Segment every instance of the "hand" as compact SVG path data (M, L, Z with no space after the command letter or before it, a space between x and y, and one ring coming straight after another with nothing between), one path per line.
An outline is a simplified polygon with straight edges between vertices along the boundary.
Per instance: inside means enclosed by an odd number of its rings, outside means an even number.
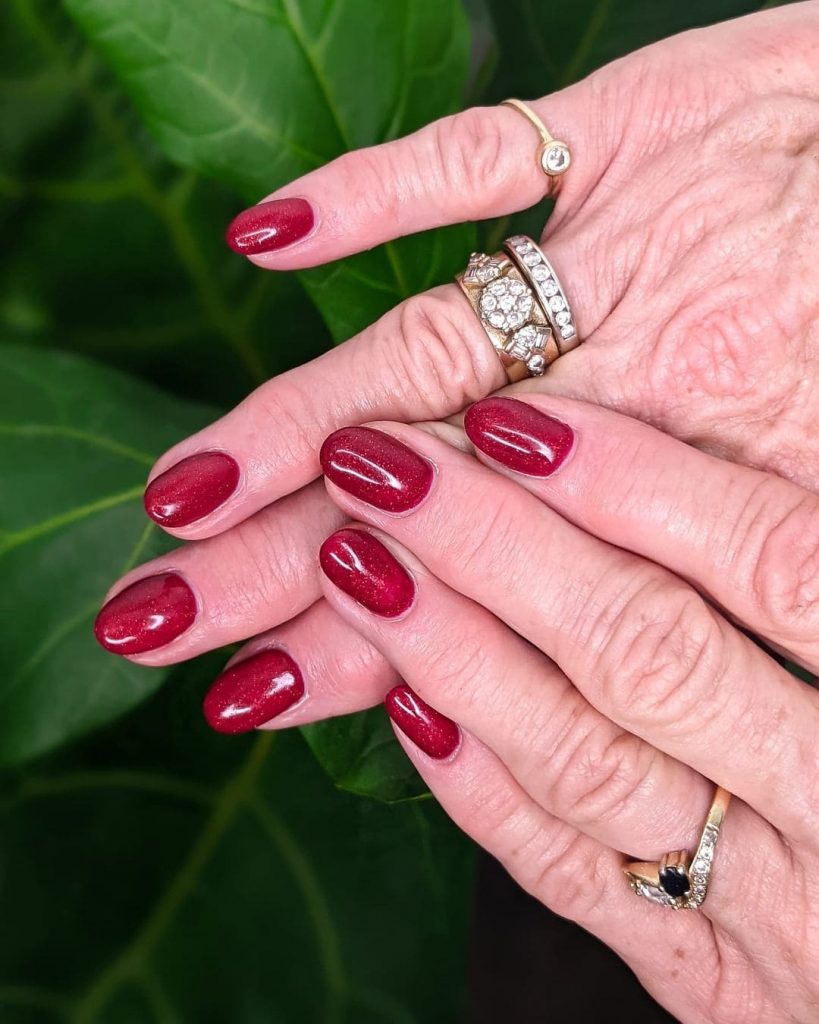
M599 936L627 961L650 992L684 1022L766 1024L814 1020L819 999L819 693L792 676L737 627L750 629L792 658L815 669L819 663L819 594L816 583L819 498L775 476L725 463L610 411L570 400L530 396L523 402L487 398L467 413L466 430L485 466L434 435L444 429L375 425L389 434L380 449L373 429L343 429L325 444L329 493L346 514L366 524L335 532L322 547L325 595L336 612L381 651L405 681L388 695L387 706L405 750L452 819L505 865L521 885L546 904ZM695 849L713 791L712 780L735 794L718 842L710 888L701 912L674 913L633 896L622 873L623 853L654 861L670 850ZM407 485L415 504L401 516L381 509L394 491L362 486L358 470L379 452L387 456L383 468ZM212 698L225 708L244 686L240 661ZM318 664L332 656L333 635L292 650ZM325 676L308 676L305 708L326 686Z
M819 468L819 433L808 373L816 358L815 172L817 5L809 2L669 40L633 55L563 92L532 104L554 132L571 142L576 153L545 235L550 253L572 296L584 345L557 362L546 379L520 386L573 395L625 410L730 458L773 470L811 487ZM342 424L378 418L409 420L449 416L504 383L499 362L457 287L451 284L410 300L346 345L263 386L230 414L161 457L146 498L150 513L176 536L197 542L134 570L115 586L114 594L140 581L104 611L97 632L107 647L148 664L167 664L260 632L304 612L310 629L328 625L313 564L315 547L340 518L315 485L321 439ZM391 144L348 155L275 193L274 202L239 218L231 237L247 251L265 220L269 245L289 240L288 247L251 258L279 271L331 260L398 235L453 221L502 214L529 206L542 195L543 176L521 155L537 151L534 130L512 109L470 110ZM391 678L382 660L356 644L348 657L383 672L383 685Z

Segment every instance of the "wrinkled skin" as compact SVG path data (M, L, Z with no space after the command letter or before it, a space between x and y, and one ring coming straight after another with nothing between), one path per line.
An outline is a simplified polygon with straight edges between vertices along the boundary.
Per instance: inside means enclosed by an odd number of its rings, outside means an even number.
M606 67L578 85L532 104L555 135L571 143L574 155L543 242L573 302L584 345L556 363L547 376L506 390L579 399L624 413L720 457L764 471L749 498L760 510L749 522L738 509L722 542L730 546L753 530L760 564L735 586L749 588L770 611L769 642L815 668L810 650L819 625L819 512L814 494L819 476L819 403L815 400L819 337L819 280L815 252L819 216L819 3L811 1L673 38ZM505 384L498 361L456 285L412 298L336 351L262 386L234 411L160 458L153 477L194 452L216 449L234 454L243 472L240 488L214 513L173 533L193 543L132 572L113 589L171 567L186 576L198 597L195 625L164 647L134 658L145 665L169 664L232 641L253 637L238 658L276 641L299 655L310 696L274 723L287 727L375 704L397 678L389 659L324 599L315 566L317 545L347 517L317 482L319 446L326 435L346 423L456 419L465 406ZM406 233L457 221L502 215L534 204L543 193L543 178L523 155L535 149L533 129L514 110L495 108L468 111L391 144L347 155L274 193L274 197L306 196L320 212L316 232L284 251L252 257L267 270L290 270L326 262ZM819 1020L819 921L816 917L817 850L783 840L793 859L792 886L784 899L778 879L758 902L748 899L747 929L756 936L752 956L738 933L718 931L701 971L690 963L674 974L661 954L652 969L639 928L615 946L651 989L685 1020L735 1023ZM819 751L804 748L803 806L808 820L819 818ZM779 476L800 487L799 496L777 520L762 500L781 483ZM562 887L550 884L538 894L561 913L583 918ZM686 526L706 536L725 508L703 496L702 519ZM455 427L435 427L457 447L466 444ZM682 565L673 570L696 583L701 573ZM663 924L675 936L684 914ZM664 912L636 904L646 920ZM673 503L666 508L668 528L675 527ZM672 567L661 548L650 557ZM759 871L750 848L747 871ZM679 486L697 490L694 476ZM683 993L701 987L694 1002Z

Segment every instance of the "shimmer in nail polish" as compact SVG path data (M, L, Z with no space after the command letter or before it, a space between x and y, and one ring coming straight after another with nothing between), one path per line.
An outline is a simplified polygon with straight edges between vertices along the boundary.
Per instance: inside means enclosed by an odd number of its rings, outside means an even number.
M327 577L340 589L368 610L382 617L391 618L399 616L409 609L415 596L415 585L409 574L381 542L368 532L344 528L327 538L320 550L320 565Z
M230 667L216 679L204 700L203 709L206 720L213 729L221 733L234 734L249 731L271 720L292 706L303 697L305 690L303 678L299 667L289 654L279 648L262 651Z
M122 655L132 655L160 648L184 633L193 624L197 611L195 597L187 583L176 573L167 573L144 578L130 585L105 604L96 618L94 630L98 642L108 651Z
M574 433L566 424L541 412L530 404L511 399L489 398L474 404L465 414L464 429L475 447L496 461L513 470L530 476L545 477L555 472L565 460L573 447Z
M235 490L238 484L240 473L238 464L231 456L221 452L201 452L182 460L152 480L145 491L144 500L145 509L149 517L163 527L182 527L198 521L211 513L225 502Z
M423 701L408 685L402 684L391 690L385 699L385 706L389 716L407 737L429 756L435 759L445 759L453 753L460 743L461 735L458 725Z
M235 252L245 255L251 255L278 251L303 239L312 231L315 221L314 208L303 198L286 198L258 204L241 212L228 226L225 240Z
M433 483L434 473L430 463L407 446L390 435L374 429L361 427L347 427L336 431L325 440L320 453L321 464L325 476L335 484L355 497L383 511L398 513L408 512L418 506L428 494Z

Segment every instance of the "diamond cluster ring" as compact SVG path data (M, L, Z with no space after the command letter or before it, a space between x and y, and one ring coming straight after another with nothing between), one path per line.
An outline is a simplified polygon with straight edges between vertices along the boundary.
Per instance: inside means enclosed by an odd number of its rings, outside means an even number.
M491 255L473 253L465 271L456 278L502 362L511 381L542 375L550 364L580 343L569 301L551 265L535 242L527 237L520 235L506 240L503 253Z

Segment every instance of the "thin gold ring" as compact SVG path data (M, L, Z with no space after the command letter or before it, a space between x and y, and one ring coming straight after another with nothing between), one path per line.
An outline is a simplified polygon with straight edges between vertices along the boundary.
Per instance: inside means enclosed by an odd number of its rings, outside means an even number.
M624 869L633 890L639 895L653 902L676 909L698 909L706 898L719 834L732 795L727 790L717 787L697 848L692 857L687 851L674 851L667 854L658 862L631 862Z
M501 105L506 105L522 114L537 131L541 141L537 154L537 164L540 168L553 182L553 186L558 186L560 177L568 170L571 163L572 157L568 144L553 137L537 114L523 101L513 98L502 101Z

